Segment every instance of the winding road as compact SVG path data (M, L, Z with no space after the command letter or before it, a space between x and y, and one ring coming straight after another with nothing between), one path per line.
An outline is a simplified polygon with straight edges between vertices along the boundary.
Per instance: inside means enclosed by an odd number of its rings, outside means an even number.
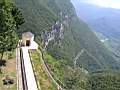
M82 54L84 53L84 49L82 49L76 56L74 59L74 67L76 67L77 61Z

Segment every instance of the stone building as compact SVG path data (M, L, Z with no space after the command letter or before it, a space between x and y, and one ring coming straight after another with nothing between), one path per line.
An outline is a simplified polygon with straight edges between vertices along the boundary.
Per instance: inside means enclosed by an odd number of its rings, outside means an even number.
M30 32L26 32L22 34L22 44L23 46L28 47L32 49L37 49L38 48L38 44L34 41L34 34L33 34Z

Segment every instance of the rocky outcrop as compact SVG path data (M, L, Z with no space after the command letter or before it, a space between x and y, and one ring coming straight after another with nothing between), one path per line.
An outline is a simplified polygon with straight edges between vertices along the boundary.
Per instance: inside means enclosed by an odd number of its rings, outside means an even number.
M52 26L51 31L48 31L42 32L41 36L42 38L43 44L44 42L45 48L49 43L49 42L53 40L58 41L62 39L63 37L64 28L63 30L63 24L58 21Z

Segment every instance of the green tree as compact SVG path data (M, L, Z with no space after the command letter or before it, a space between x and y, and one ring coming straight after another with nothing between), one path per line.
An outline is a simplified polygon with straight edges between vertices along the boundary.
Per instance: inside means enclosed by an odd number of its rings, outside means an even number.
M73 68L68 68L67 71L66 71L64 76L66 77L64 77L67 90L85 90L86 85L87 83L86 84L87 80L87 75L83 69L79 68L71 69Z
M9 51L10 51L16 48L17 42L18 41L17 37L16 30L20 25L24 23L24 20L21 13L16 6L12 5L14 4L7 1L3 0L2 1L1 3L0 1L0 49L1 57L0 59L2 60L4 52Z
M19 28L19 26L23 24L24 22L25 24L25 21L21 12L14 4L11 4L12 10L11 12L14 19L16 23L16 27Z

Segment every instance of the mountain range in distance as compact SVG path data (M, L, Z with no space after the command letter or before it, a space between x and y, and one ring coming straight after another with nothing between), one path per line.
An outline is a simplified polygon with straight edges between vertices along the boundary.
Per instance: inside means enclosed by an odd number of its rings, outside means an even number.
M120 56L120 48L119 50L120 46L120 9L108 8L100 7L95 5L84 3L82 3L77 0L76 1L72 0L74 1L73 4L76 10L78 17L80 18L89 25L89 26L97 35L100 39L102 42L103 40L107 41L103 43L118 57ZM120 58L117 59L120 60ZM107 40L104 39L109 39Z

